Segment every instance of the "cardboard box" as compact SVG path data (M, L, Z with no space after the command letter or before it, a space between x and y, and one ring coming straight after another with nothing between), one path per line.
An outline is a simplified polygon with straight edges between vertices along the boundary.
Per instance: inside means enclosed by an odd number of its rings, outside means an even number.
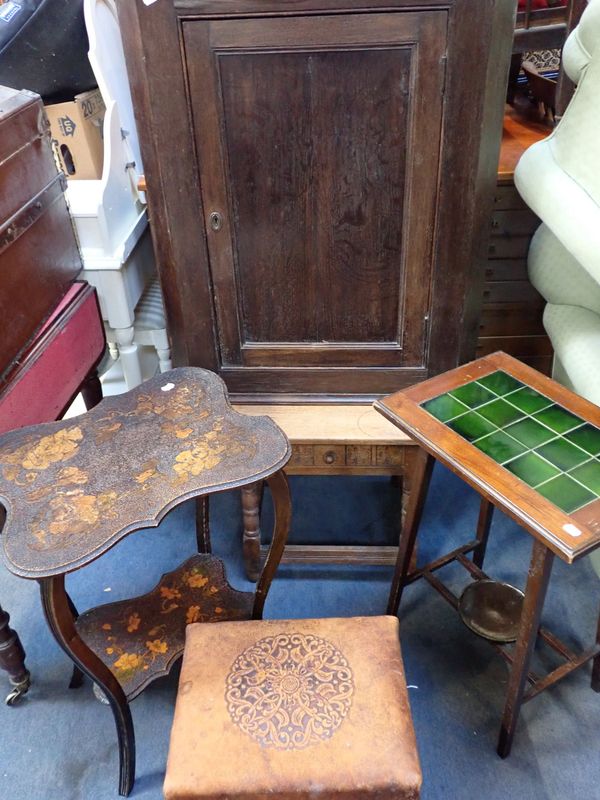
M55 152L61 168L68 179L100 179L102 175L104 147L102 130L105 108L100 91L96 89L75 96L74 101L45 106L45 110L49 119Z

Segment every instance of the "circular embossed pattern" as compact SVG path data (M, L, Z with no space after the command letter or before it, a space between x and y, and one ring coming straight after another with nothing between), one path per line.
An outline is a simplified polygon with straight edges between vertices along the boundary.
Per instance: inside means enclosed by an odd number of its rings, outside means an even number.
M241 653L234 662L227 677L225 697L229 714L236 725L263 745L280 749L300 749L330 738L340 726L350 708L354 690L353 673L344 655L329 641L316 636L293 633L263 638Z

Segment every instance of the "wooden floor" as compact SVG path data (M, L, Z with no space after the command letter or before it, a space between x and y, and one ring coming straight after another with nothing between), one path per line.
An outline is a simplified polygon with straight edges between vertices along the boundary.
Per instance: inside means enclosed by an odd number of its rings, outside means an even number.
M546 137L552 132L552 128L540 121L538 112L534 107L524 108L521 104L517 109L507 105L504 118L502 142L498 170L498 180L502 182L512 180L516 165L522 155L528 147Z

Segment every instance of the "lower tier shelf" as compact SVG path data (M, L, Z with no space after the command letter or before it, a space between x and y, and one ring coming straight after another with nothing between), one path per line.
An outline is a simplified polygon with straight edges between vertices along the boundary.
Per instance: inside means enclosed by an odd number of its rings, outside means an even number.
M227 583L223 562L214 556L206 554L196 554L174 571L163 575L158 584L152 591L136 598L98 606L82 614L76 622L78 632L86 644L111 670L123 688L128 700L132 700L153 681L169 672L184 650L186 625L193 623L251 619L254 593L236 591Z

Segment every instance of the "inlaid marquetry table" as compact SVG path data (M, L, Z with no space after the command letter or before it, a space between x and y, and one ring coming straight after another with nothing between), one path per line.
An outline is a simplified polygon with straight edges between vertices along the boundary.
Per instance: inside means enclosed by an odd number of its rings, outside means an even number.
M105 400L83 416L21 429L0 437L0 501L7 511L2 540L7 568L20 577L39 580L46 619L56 639L75 664L73 685L81 682L82 672L89 676L110 704L117 728L120 762L119 792L126 796L132 789L135 772L135 739L129 703L157 677L167 674L183 652L186 624L260 618L269 587L285 546L291 510L286 478L283 471L291 452L287 438L270 418L241 416L230 407L223 382L216 375L202 369L186 368L167 372L125 394ZM157 587L144 596L97 607L79 615L66 590L65 575L89 564L134 531L157 526L167 513L185 500L204 498L211 493L244 486L265 479L271 491L275 509L273 542L254 593L234 591L227 583L222 562L210 554L207 536L198 536L198 550L180 568L163 576Z
M600 409L504 353L496 353L376 402L374 407L422 446L401 540L387 612L396 614L404 587L422 577L451 604L463 612L459 598L440 580L438 570L454 561L462 565L483 590L487 577L482 569L493 509L497 506L533 536L533 547L524 596L517 616L514 647L496 641L495 645L511 666L498 746L499 756L509 756L521 705L593 658L592 689L600 693L600 624L595 645L578 654L539 623L555 555L570 564L600 546ZM438 460L472 486L483 497L475 538L425 566L414 569L410 564L434 460ZM529 671L537 636L560 655L562 663L543 678Z

